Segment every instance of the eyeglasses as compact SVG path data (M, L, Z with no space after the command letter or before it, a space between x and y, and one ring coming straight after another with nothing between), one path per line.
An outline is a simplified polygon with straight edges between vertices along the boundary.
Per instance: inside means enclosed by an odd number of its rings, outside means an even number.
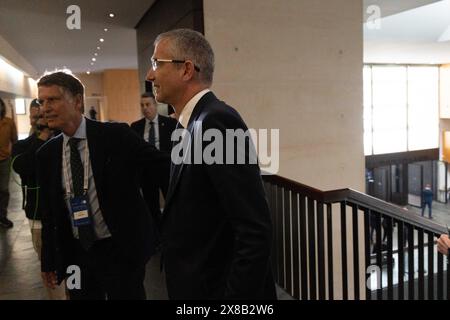
M159 63L161 62L172 63L184 63L190 60L184 60L168 59L164 59L152 58L151 61L153 71L157 71L155 70L159 67ZM200 72L200 68L194 64L194 69L198 72Z

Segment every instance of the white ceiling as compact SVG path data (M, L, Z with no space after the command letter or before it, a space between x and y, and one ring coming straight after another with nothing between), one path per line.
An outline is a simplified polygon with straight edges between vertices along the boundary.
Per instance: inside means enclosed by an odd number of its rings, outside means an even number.
M47 70L66 67L75 72L98 71L114 68L137 68L137 53L135 25L156 0L79 0L75 2L71 0L0 0L0 35L26 59L40 74ZM369 63L450 63L450 41L438 41L448 32L446 39L450 40L450 0L364 0L364 11L370 5L378 5L381 11L381 29L372 31L364 24L364 62ZM66 19L70 16L66 12L68 6L75 3L81 8L81 30L67 30ZM99 52L94 66L90 65L95 52ZM108 15L112 11L116 16L111 19ZM365 12L364 22L370 14ZM105 39L104 43L99 42L100 37ZM104 32L103 28L109 28L108 32ZM101 47L100 51L96 50L97 46Z
M381 7L381 24L379 29L368 29L367 22L364 26L364 61L367 63L400 63L439 64L450 63L450 0L442 0L408 10L395 13L391 15L387 16L383 14L383 7ZM391 1L405 2L409 2L409 0L393 0Z
M74 72L99 71L112 68L137 68L137 51L135 26L156 0L79 0L0 0L0 35L17 51L40 73L49 70L66 67ZM70 15L65 12L71 4L77 4L81 11L81 30L69 30L65 24ZM96 51L98 55L94 66L89 65ZM106 40L102 43L98 42L100 37ZM108 17L111 12L115 14L114 18ZM106 33L103 28L109 28ZM98 45L101 49L97 50Z

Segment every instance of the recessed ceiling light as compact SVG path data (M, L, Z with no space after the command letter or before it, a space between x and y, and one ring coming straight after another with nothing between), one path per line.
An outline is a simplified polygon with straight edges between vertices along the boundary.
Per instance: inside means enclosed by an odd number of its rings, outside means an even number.
M99 39L100 42L104 42L104 39L102 38Z
M89 75L90 73L90 71L85 72Z
M98 53L94 53L94 56L98 56Z
M109 16L109 17L114 18L115 14L114 16L114 13L110 13Z
M95 62L96 60L96 58L91 58L93 59L91 60Z
M92 62L89 64L94 65L94 63Z
M107 32L108 30L108 28L104 28L104 31Z
M102 49L98 46L97 49L98 50Z

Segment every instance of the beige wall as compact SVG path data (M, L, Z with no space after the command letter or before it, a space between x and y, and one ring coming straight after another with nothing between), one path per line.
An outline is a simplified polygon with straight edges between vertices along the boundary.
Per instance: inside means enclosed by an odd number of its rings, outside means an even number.
M102 73L78 74L77 76L85 86L85 114L89 117L89 110L90 106L94 106L98 113L97 116L98 120L106 121L110 120L130 123L137 120L141 117L140 108L140 94L138 78L138 71L133 69L127 70L106 70Z
M103 96L103 73L92 73L88 75L89 74L82 73L84 74L78 74L76 75L84 85L85 87L85 95L86 97L97 96Z
M130 123L140 118L140 90L137 70L106 70L103 74L103 93L106 99L107 109L105 116L105 120L112 120Z
M206 0L204 4L205 35L211 43L216 55L216 68L213 89L219 97L237 109L251 128L280 128L280 163L279 174L307 185L326 190L349 187L364 192L363 111L362 73L363 63L362 0L227 0ZM341 260L339 246L341 239L340 219L336 217L333 221L333 243L335 299L341 298ZM364 298L365 289L364 250L362 244L359 248L360 266L360 288ZM349 272L348 286L351 292L353 287L352 273ZM348 252L348 267L352 268L352 253ZM361 242L364 228L361 220L359 226ZM347 216L347 230L351 230L351 218ZM348 243L353 240L349 234Z
M444 150L443 135L444 131L450 131L450 65L442 65L440 68L440 86L439 90L440 94L439 100L439 104L440 124L439 122L440 130L440 150L441 158L445 161L450 161L450 146ZM450 141L446 140L447 145Z
M216 55L216 69L213 89L219 96L239 111L250 128L280 128L281 153L279 174L323 190L350 187L364 192L363 116L362 99L362 62L363 52L362 29L362 5L360 0L269 0L224 1L220 0L204 1L205 34L211 43Z

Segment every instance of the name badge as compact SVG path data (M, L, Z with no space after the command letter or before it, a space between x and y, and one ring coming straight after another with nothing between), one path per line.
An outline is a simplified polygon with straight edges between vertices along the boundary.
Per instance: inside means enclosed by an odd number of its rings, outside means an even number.
M91 223L91 221L89 217L88 211L89 209L87 196L78 196L80 197L75 197L71 199L70 198L70 203L73 221L75 227L92 224Z

